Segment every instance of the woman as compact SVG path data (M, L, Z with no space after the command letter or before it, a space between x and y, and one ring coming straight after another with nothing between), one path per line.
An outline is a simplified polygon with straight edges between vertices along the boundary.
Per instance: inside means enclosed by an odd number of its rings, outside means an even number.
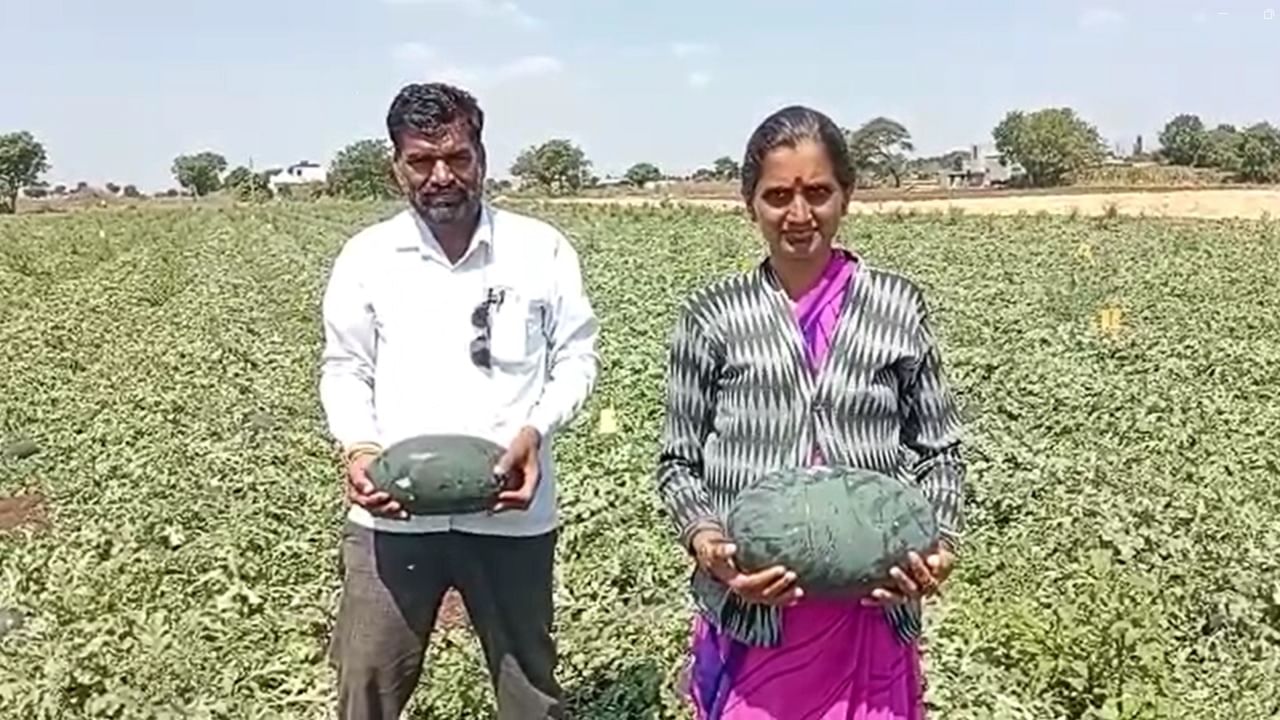
M943 375L920 290L903 276L867 265L857 254L833 245L850 198L854 180L843 135L831 119L809 108L789 107L767 118L748 141L741 187L750 215L768 245L768 257L751 271L718 282L695 293L681 309L670 347L665 421L657 477L658 491L676 527L680 544L697 559L692 583L697 609L691 649L690 690L699 720L916 720L923 717L923 685L916 642L920 631L920 598L935 592L950 572L962 523L963 466L959 453L959 415ZM721 523L738 492L766 470L809 463L857 466L916 481L934 505L944 541L924 558L913 555L906 567L893 569L893 580L864 599L809 599L786 567L743 575L733 565L733 546Z

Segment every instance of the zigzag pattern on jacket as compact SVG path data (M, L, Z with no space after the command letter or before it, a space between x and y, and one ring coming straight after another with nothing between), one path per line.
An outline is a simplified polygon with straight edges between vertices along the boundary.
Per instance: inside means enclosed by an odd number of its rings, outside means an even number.
M845 301L826 362L815 377L808 367L799 330L778 280L766 260L750 271L726 278L694 293L680 308L668 355L666 406L656 478L657 490L685 548L694 530L709 523L720 526L738 493L768 470L806 465L815 442L829 464L864 468L916 482L933 504L942 534L956 548L963 528L964 463L961 453L961 421L956 401L946 381L922 291L907 277L860 263ZM691 583L696 606L715 624L744 643L772 646L780 641L780 611L745 603L701 569L694 571ZM917 638L922 628L918 603L885 609L896 631L905 642Z

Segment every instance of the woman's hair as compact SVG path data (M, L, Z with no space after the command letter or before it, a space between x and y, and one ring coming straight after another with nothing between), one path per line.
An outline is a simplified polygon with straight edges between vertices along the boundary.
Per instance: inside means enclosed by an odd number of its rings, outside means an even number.
M789 106L772 114L759 125L748 142L742 168L742 193L744 200L750 203L759 182L764 156L778 147L794 147L804 140L812 141L823 147L834 169L838 182L847 194L852 188L855 178L844 133L827 115L804 106Z

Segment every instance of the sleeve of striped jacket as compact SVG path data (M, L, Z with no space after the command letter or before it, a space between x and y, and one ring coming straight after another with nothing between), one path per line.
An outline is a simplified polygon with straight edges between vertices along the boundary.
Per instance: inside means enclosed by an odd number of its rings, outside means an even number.
M703 482L703 444L711 431L715 401L716 372L719 365L713 342L692 310L686 306L680 313L671 337L667 363L664 419L656 475L657 492L676 529L681 546L687 548L694 532L705 527L721 527Z
M905 391L906 416L902 428L902 442L918 456L911 473L928 499L932 502L943 538L957 551L964 526L964 488L966 468L962 453L962 422L955 396L946 379L940 353L930 325L928 307L922 295L917 295L916 363L908 376Z

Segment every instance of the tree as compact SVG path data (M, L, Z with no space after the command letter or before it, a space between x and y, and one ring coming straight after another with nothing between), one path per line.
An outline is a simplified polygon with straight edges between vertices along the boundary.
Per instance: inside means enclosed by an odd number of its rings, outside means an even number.
M331 195L351 199L386 199L396 196L396 184L392 166L393 149L387 140L366 139L353 143L340 151L331 163L328 178L328 188Z
M117 184L113 182L108 182L105 186L106 191L113 195L117 195L121 192L121 187Z
M1219 126L1203 134L1201 140L1200 149L1195 165L1199 167L1215 168L1234 173L1241 171L1241 159L1240 154L1242 135L1232 124L1220 124Z
M132 184L124 186L122 193L125 198L140 198L141 194L136 186Z
M272 197L272 188L265 175L261 173L254 173L245 167L239 166L228 173L222 185L238 199L244 201L258 201L267 200Z
M179 185L188 190L197 198L207 195L220 189L222 173L226 170L227 162L223 156L213 152L206 151L193 155L184 155L176 158L172 167L172 172Z
M1021 111L1011 111L993 130L996 147L1007 160L1022 165L1032 186L1048 186L1062 184L1074 173L1099 162L1105 152L1105 146L1096 128L1082 119L1070 107L1042 109L1028 114Z
M11 214L16 212L16 203L19 192L23 187L36 184L42 174L50 170L45 149L29 132L21 131L0 136L0 214Z
M1203 122L1197 115L1184 113L1176 116L1165 125L1158 138L1162 148L1161 153L1170 163L1176 165L1193 166L1198 163L1205 141L1205 128Z
M892 177L895 187L901 186L901 176L906 167L905 153L915 152L910 134L902 124L885 117L876 117L851 132L846 132L852 163L856 171L868 173L878 179Z
M541 145L527 148L520 153L509 172L531 186L555 195L574 194L591 184L590 163L583 151L567 139L552 139Z
M656 182L662 179L663 175L660 169L651 163L643 162L632 166L631 168L627 170L624 176L627 182L636 187L643 187L652 182Z
M1269 123L1264 122L1253 125L1239 134L1236 152L1239 162L1239 178L1246 182L1269 183L1280 182L1280 130Z
M507 179L486 178L484 190L487 197L494 197L509 192L512 187L511 181Z
M716 179L724 182L728 182L738 180L741 176L741 168L738 162L727 156L722 156L714 161L712 171Z

